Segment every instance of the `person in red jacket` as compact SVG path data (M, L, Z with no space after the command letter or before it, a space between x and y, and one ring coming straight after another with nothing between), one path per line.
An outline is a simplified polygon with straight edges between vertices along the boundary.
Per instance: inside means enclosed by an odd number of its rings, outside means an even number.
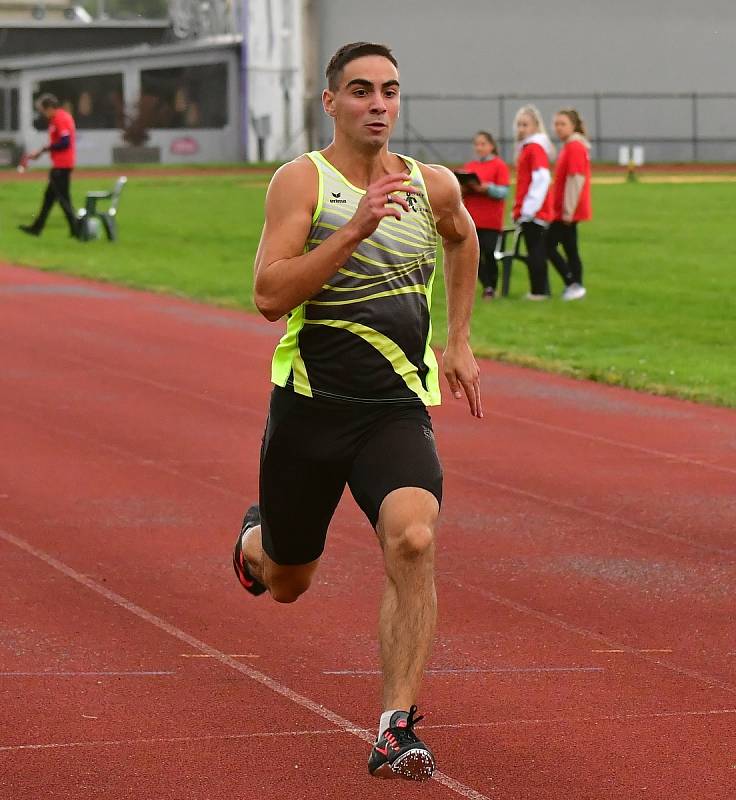
M485 131L478 131L473 140L476 159L465 164L462 171L476 174L481 181L462 184L463 201L476 227L480 248L478 275L483 288L482 293L483 300L492 300L495 296L498 279L498 266L494 255L499 233L503 226L504 200L507 195L510 181L508 167L498 154L497 145L492 135Z
M534 105L527 105L519 109L515 117L514 126L517 140L516 189L515 202L512 214L515 223L521 227L527 250L530 282L530 292L525 299L532 300L546 300L549 296L548 289L545 235L552 219L552 204L549 189L551 181L550 160L554 155L554 149L546 131L541 113Z
M547 256L562 278L566 287L561 298L566 301L581 299L587 293L583 283L583 266L578 249L577 223L591 219L591 171L589 151L590 147L584 123L577 111L571 107L557 112L553 121L556 134L563 144L556 167L552 193L554 214L547 238ZM564 251L565 257L558 250L559 244Z
M48 121L49 143L44 147L28 154L28 159L35 160L46 152L50 153L52 165L40 212L32 224L19 226L20 230L30 235L39 236L44 228L48 216L55 202L59 202L68 222L71 236L76 237L78 232L77 218L74 212L70 195L70 180L76 157L76 133L74 120L68 112L60 107L59 101L54 95L44 94L37 100L36 107Z

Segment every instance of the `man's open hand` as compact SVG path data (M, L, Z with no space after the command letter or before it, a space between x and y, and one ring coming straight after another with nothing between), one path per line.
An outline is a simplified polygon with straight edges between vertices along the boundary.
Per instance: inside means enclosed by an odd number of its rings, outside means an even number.
M468 342L461 343L449 343L443 354L443 370L453 395L457 399L461 399L464 392L468 402L471 414L475 417L482 418L483 414L479 379L480 370Z

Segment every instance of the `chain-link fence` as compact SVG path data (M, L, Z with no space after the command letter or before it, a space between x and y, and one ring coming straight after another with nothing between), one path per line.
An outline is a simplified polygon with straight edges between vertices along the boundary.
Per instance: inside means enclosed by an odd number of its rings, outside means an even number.
M647 162L736 161L736 94L712 93L667 94L661 93L621 94L603 94L489 95L432 95L426 94L402 95L401 115L392 140L392 148L423 160L457 164L470 158L470 139L476 130L488 130L497 138L502 155L512 161L514 152L513 119L518 107L530 103L537 104L549 125L558 108L572 106L578 110L586 123L592 144L592 156L595 161L616 162L621 145L643 145ZM332 136L326 120L315 136L318 146L325 146ZM321 110L316 119L324 119Z

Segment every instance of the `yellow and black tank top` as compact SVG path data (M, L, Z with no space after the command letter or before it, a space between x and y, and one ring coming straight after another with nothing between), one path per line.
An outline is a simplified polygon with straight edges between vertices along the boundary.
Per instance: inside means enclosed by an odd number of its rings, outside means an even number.
M424 180L415 160L402 156L410 169L407 181L420 189L421 194L407 195L411 208L399 221L393 217L383 218L375 232L360 244L347 261L316 295L289 314L286 332L275 351L272 367L272 382L302 395L339 401L440 404L440 395L437 363L430 345L432 331L430 313L432 287L435 273L437 234ZM313 250L352 218L365 191L352 185L318 151L307 154L317 169L319 181L318 199L306 249Z

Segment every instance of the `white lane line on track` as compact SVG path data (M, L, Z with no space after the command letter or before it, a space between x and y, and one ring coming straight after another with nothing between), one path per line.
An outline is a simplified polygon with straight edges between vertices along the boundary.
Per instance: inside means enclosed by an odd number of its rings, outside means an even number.
M101 677L132 676L139 677L168 676L176 674L174 671L58 671L52 672L36 671L34 672L0 672L0 677Z
M673 650L668 648L633 648L638 653L673 653ZM629 651L617 648L615 649L594 649L590 651L593 653L604 654L621 653L625 653Z
M363 732L362 728L339 731L332 729L322 729L243 733L172 737L155 737L113 740L94 740L52 743L33 743L10 745L0 745L0 752L30 751L86 747L130 746L152 744L184 744L211 741L234 741L253 738L286 738L291 737L333 735L340 733L352 734ZM421 725L422 730L463 729L480 729L530 725L556 725L561 724L576 725L583 722L628 721L732 715L736 715L736 709L711 709L713 710L660 712L576 717L562 717L501 720L488 722L451 723Z
M208 659L213 657L208 654L201 653L189 654L183 653L179 656L183 658L196 659ZM261 657L256 654L228 654L230 658L241 658L256 659Z
M284 731L274 732L260 732L237 734L219 734L195 736L135 738L134 739L77 741L62 743L44 743L0 746L0 752L28 750L40 750L82 747L96 747L157 744L196 743L210 741L227 741L254 738L272 738L329 735L342 732L347 733L358 733L363 730L359 728L349 731L337 731L330 729Z
M598 667L507 667L503 668L450 668L426 669L424 675L484 674L497 674L510 673L514 674L537 673L589 673L593 672L598 673L604 672L606 668ZM380 670L324 670L322 674L341 676L355 676L378 675L382 674Z
M736 557L736 550L729 550L699 542L669 532L632 522L616 515L590 509L571 503L499 482L471 473L447 466L454 459L444 459L444 473L452 474L466 481L471 481L496 488L508 493L528 498L540 503L600 519L638 531L661 537L688 546L731 558Z
M22 539L0 528L0 538L35 557L73 580L173 637L187 644L193 649L208 655L234 670L326 720L341 730L372 744L375 738L374 733L359 727L322 705L296 692L267 675L229 656L143 608L79 572ZM469 800L489 800L491 799L440 771L435 771L433 780Z
M687 456L678 455L657 449L613 439L606 437L529 418L492 410L489 410L488 415L538 427L555 432L578 437L605 444L639 452L656 457L735 475L736 469L715 464Z
M732 694L736 694L736 688L718 679L686 667L682 667L655 657L636 648L628 647L599 633L583 628L552 615L494 593L482 587L462 582L450 575L443 575L444 579L465 591L478 594L498 604L522 614L539 620L584 638L592 639L606 645L610 648L636 656L650 664L660 667L680 676L689 678L701 683L724 690Z

